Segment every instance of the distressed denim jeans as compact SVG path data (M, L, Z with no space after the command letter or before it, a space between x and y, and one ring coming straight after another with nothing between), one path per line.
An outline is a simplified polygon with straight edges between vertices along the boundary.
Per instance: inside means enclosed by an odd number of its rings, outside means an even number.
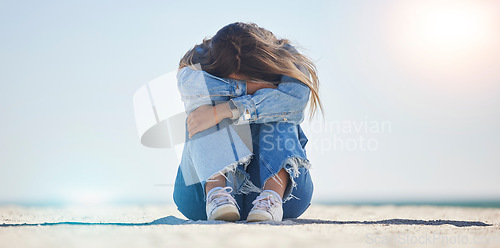
M283 208L284 214L283 218L297 218L309 207L313 192L313 183L309 172L310 164L306 156L305 146L308 140L299 125L286 122L271 122L267 123L250 123L249 126L253 151L249 157L242 153L240 160L232 170L226 171L227 185L233 188L232 193L240 208L240 216L243 221L253 206L252 202L258 196L267 180L277 180L274 176L283 168L288 172L289 177L283 198L284 199ZM213 152L215 154L207 155L212 159L203 161L199 160L196 162L204 164L198 167L207 167L220 168L220 161L215 159L222 150L218 150L218 141L213 139L209 140L204 147L191 146L187 131L186 132L186 143L181 163L178 169L174 188L173 199L179 210L186 218L193 220L207 220L205 208L206 200L205 188L206 180L195 183L186 183L192 175L186 177L184 174L195 174L197 166L193 164L193 153L202 152L202 156L207 153ZM226 129L234 125L228 118L217 125L191 137L196 142L195 136L205 137L207 132L211 135L218 134L222 137L234 134ZM240 140L239 135L234 135L232 143L238 143L234 140ZM197 151L192 148L201 149Z

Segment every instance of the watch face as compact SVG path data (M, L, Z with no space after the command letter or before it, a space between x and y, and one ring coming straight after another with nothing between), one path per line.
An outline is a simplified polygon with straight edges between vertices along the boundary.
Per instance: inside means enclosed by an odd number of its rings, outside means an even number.
M235 119L239 118L239 111L237 107L235 105L233 101L229 101L228 103L230 111L231 111L233 116L232 117L231 119Z
M229 101L228 104L231 111L236 110L237 110L237 108L234 103L233 101Z

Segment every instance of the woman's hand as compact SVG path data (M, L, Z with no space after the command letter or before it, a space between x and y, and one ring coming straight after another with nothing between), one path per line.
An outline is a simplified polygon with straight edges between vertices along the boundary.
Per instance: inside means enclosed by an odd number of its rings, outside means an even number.
M228 103L224 102L225 103L218 104L214 106L210 105L203 105L199 107L190 113L187 118L187 129L189 133L189 139L195 134L202 131L207 129L219 123L223 119L232 117L232 112L230 111Z
M277 86L267 83L262 83L250 82L246 82L247 92L247 94L252 95L258 90L264 88L270 88L274 89L278 87Z

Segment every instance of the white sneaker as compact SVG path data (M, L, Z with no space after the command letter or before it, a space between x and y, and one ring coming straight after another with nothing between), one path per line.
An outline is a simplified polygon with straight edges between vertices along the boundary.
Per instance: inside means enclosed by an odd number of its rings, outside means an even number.
M274 191L270 190L265 190L251 203L255 205L254 206L249 213L247 218L247 222L265 221L269 220L276 221L282 221L283 214L282 201L281 197Z
M207 219L211 220L236 221L240 219L239 207L236 201L230 193L232 192L232 188L228 186L223 188L221 187L216 187L209 191L207 195L206 209Z

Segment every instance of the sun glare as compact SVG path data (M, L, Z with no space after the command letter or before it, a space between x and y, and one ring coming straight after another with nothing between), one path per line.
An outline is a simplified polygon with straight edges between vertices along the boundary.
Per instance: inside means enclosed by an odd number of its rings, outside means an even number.
M499 53L498 42L500 35L498 30L494 28L498 18L494 13L494 9L500 5L494 1L450 0L443 0L423 1L401 1L394 5L387 18L389 29L387 29L391 54L396 57L397 61L415 75L435 81L439 81L441 85L448 89L469 90L473 87L480 88L478 84L473 85L468 83L472 80L477 82L482 77L484 82L491 82L490 76L494 73L492 65L496 63Z
M480 2L468 1L414 1L408 2L404 1L404 4L393 10L396 16L391 17L396 37L409 49L413 49L419 52L437 53L439 55L461 54L469 52L482 46L491 40L493 32L493 14L488 10L487 6Z
M436 4L433 6L425 6L415 9L416 12L413 29L415 31L416 39L437 50L441 50L456 51L460 49L467 49L487 38L489 26L487 12L476 5L471 3L467 4L463 2L456 2L451 4Z

